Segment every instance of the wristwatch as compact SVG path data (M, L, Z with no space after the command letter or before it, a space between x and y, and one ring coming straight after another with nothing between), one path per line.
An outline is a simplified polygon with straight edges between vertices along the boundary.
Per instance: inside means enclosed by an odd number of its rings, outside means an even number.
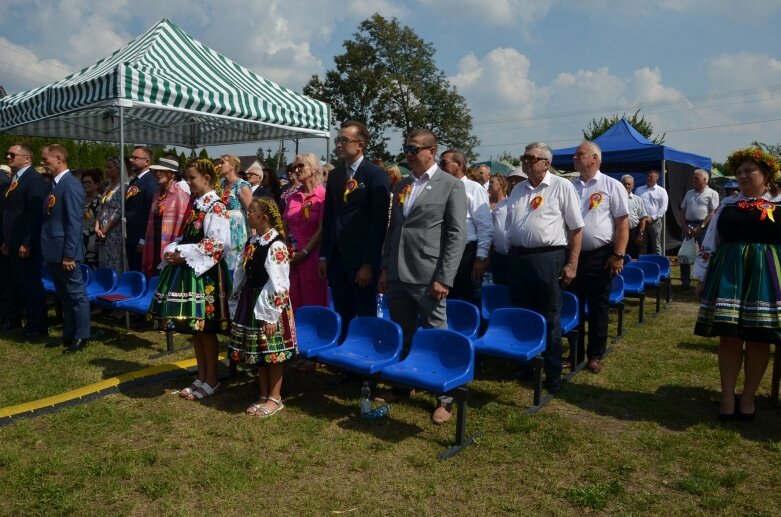
M706 227L706 226L703 222L700 226L701 229L705 229Z
M622 259L623 261L624 256L623 254L619 254L615 252L614 252L610 255L616 258Z

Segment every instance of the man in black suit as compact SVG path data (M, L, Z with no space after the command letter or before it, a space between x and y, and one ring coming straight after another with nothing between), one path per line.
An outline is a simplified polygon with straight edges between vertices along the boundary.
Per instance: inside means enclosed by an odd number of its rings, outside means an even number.
M376 316L377 281L379 277L382 247L387 227L390 190L388 177L384 170L365 159L363 154L369 139L368 130L359 122L352 121L344 123L335 141L337 154L344 161L329 174L326 191L319 269L320 277L328 279L335 308L342 318L343 338L353 316Z
M84 348L90 336L90 308L81 267L84 257L84 246L82 236L82 220L84 208L85 192L79 181L67 168L68 153L60 144L52 144L42 148L42 163L47 171L53 176L51 191L47 198L41 233L42 257L51 271L58 298L62 304L64 322L62 343L65 347L64 354L77 352Z
M151 206L155 193L160 189L156 178L150 171L149 167L152 162L153 154L151 150L142 146L136 146L131 154L131 169L137 175L130 181L126 193L125 210L127 225L127 233L126 248L128 269L132 271L141 271L141 259L144 243L144 238Z
M41 253L40 240L44 198L48 189L46 182L32 167L33 152L29 146L22 144L14 144L8 150L5 157L14 175L13 180L6 190L3 209L3 233L2 252L8 259L13 277L13 297L22 302L24 316L26 320L24 338L30 341L39 340L48 334L44 293L41 278ZM20 325L19 317L12 314L0 329L9 330Z
M266 197L267 198L273 198L271 191L261 186L264 175L264 167L260 162L256 161L247 168L246 175L247 181L251 184L251 188L253 197L258 198Z

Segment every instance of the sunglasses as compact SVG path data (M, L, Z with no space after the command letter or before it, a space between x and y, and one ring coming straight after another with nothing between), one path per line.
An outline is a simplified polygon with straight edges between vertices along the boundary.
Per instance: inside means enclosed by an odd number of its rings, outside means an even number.
M340 145L349 143L353 143L360 142L360 140L356 140L350 139L346 137L340 136L338 136L334 138L334 142L336 145Z
M425 149L429 149L433 147L431 146L425 146L421 147L412 145L406 145L406 144L402 146L402 150L404 154L409 154L416 155L421 151Z
M305 166L305 164L297 164L292 167L292 168L294 171L298 171L303 169Z
M523 163L536 163L543 160L548 160L545 158L541 157L537 157L529 155L522 155L519 160Z
M459 163L453 160L441 159L439 163L440 167L446 167L448 164L453 163L457 164Z
M8 157L12 159L14 159L18 156L26 157L31 155L27 154L18 154L11 152L7 152L6 155L6 157Z

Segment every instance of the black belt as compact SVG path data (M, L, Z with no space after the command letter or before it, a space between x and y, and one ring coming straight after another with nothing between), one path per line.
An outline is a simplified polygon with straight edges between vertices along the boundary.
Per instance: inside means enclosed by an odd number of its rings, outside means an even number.
M588 256L596 254L602 252L606 251L607 248L610 248L614 245L611 243L598 248L591 250L585 251L587 250L581 250L580 256Z
M553 252L563 250L567 248L566 246L551 246L545 247L527 248L514 246L510 246L510 253L521 255L529 255L545 253Z

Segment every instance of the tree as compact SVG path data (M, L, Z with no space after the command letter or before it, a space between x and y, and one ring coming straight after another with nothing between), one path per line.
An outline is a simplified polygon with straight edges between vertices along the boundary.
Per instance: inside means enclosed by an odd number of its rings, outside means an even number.
M441 148L458 148L464 151L470 160L475 157L473 149L480 143L472 134L472 117L465 100L447 80L443 71L438 69L434 61L435 48L416 35L413 30L400 24L396 18L388 19L376 14L360 24L352 39L344 42L345 53L334 57L335 69L327 71L323 80L314 74L303 90L306 95L330 103L335 123L354 119L365 123L372 137L367 147L367 154L374 158L389 160L391 156L388 151L389 132L399 131L403 139L414 128L428 128L434 132Z
M751 144L752 146L759 147L762 151L774 156L777 160L781 161L781 144L777 145L773 145L758 141L753 141Z
M593 140L605 132L623 118L640 133L655 144L664 144L666 133L652 137L654 131L651 123L645 120L644 116L639 116L640 110L638 109L633 115L629 116L625 113L620 115L616 114L610 117L603 117L599 120L593 119L583 131L584 140Z
M517 167L521 165L519 157L517 155L513 155L510 151L505 150L499 155L498 160L500 161L504 160L512 164Z

